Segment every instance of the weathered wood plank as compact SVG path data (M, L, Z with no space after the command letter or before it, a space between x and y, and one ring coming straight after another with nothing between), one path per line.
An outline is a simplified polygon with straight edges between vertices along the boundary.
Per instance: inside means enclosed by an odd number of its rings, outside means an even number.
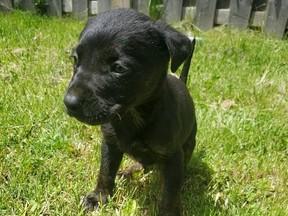
M230 12L228 20L228 26L231 26L236 27L240 29L246 29L248 25L250 17L250 15L252 7L253 0L231 0L230 5Z
M165 22L170 23L177 22L181 20L182 9L183 1L184 0L164 0L164 4L162 18Z
M196 3L196 17L195 15L196 24L199 28L205 31L210 29L212 28L214 24L214 20L216 5L217 0L198 0Z
M60 0L47 0L45 1L49 4L48 5L47 11L48 15L53 16L57 16L61 17L62 15L62 1Z
M131 6L131 1L129 0L112 0L112 8L130 8Z
M138 12L145 13L143 14L149 15L149 2L151 1L147 0L133 0L132 3L132 8L138 11Z
M62 3L63 12L67 13L72 12L72 0L63 0Z
M89 1L89 13L90 15L94 15L98 14L98 1Z
M0 0L0 11L11 11L12 9L12 0Z
M196 7L192 7L188 6L190 7L183 7L182 10L182 15L181 19L183 20L184 19L194 20L195 18L196 11Z
M98 13L101 13L106 11L111 10L112 6L112 0L98 0Z
M33 0L23 0L19 2L19 5L22 10L27 11L25 10L29 11L27 10L34 12L36 12L36 8L34 2L33 4Z
M76 19L83 20L81 19L86 19L88 16L88 4L87 0L72 0L72 13Z
M288 18L288 0L269 0L268 2L268 6L266 20L264 30L270 35L272 35L280 38L283 37L283 36L286 26Z
M215 14L215 16L214 23L218 25L224 25L228 23L228 19L230 11L230 9L216 9ZM255 12L251 12L251 16L250 20L251 26L264 26L264 23L266 12L262 11L253 11Z
M264 11L254 11L256 12L252 12L251 15L251 21L250 19L251 26L258 26L263 27L264 25L266 14L266 12Z
M214 24L220 25L224 25L228 23L228 19L230 11L230 9L216 9L215 14L214 20Z
M131 8L132 6L131 0L98 0L98 11L99 13L103 12L116 8Z

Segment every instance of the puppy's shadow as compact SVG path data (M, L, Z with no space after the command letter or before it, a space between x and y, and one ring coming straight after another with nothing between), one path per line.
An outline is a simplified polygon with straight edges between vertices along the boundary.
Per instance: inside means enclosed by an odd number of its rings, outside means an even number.
M183 216L200 215L208 215L212 212L216 210L216 208L214 200L208 192L209 186L213 172L209 167L203 160L205 154L204 150L200 150L193 153L192 158L187 168L185 177L184 186L182 192ZM159 200L160 190L161 185L160 180L159 170L155 167L152 168L152 173L144 174L144 181L139 181L127 176L123 177L126 179L123 186L130 189L134 188L138 188L136 193L133 195L133 199L135 199L141 206L142 211L143 215L147 215L152 216L157 215L157 201ZM145 198L143 201L143 196Z
M183 216L200 215L208 215L212 212L215 212L217 207L215 205L214 199L208 192L212 174L213 174L213 170L202 160L205 156L205 150L201 150L194 153L187 169L186 174L184 185L182 192Z

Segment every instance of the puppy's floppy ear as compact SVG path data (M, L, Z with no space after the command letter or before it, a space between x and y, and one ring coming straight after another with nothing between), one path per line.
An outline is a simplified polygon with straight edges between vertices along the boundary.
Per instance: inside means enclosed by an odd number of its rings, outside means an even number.
M192 43L191 42L189 38L178 32L160 21L156 21L156 26L163 36L171 57L171 70L172 72L176 72L176 71L179 67L190 55L193 51Z

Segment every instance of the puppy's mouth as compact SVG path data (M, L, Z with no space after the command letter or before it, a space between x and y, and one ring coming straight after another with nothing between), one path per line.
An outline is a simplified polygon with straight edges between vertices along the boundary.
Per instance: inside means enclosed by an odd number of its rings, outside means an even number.
M122 111L122 106L118 104L115 105L107 109L104 109L94 114L93 113L89 113L89 114L82 111L81 112L77 111L78 112L67 109L66 111L68 115L75 118L79 121L90 125L98 125L105 124L112 121L117 120L121 120L121 116L120 114Z

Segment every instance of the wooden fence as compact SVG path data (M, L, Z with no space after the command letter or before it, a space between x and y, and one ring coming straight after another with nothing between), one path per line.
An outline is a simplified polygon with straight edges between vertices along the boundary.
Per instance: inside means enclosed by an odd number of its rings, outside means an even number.
M268 34L278 37L282 37L287 32L288 8L288 0L154 0L159 2L158 9L162 19L168 23L177 22L184 19L191 19L201 30L206 31L217 25L227 25L241 29L245 29L251 27L263 27ZM145 14L149 14L149 5L151 0L0 0L0 11L9 10L16 7L25 10L30 10L35 11L41 7L47 11L48 15L57 16L62 16L63 13L72 13L76 18L83 19L90 15L94 15L118 7L126 7L133 8Z

